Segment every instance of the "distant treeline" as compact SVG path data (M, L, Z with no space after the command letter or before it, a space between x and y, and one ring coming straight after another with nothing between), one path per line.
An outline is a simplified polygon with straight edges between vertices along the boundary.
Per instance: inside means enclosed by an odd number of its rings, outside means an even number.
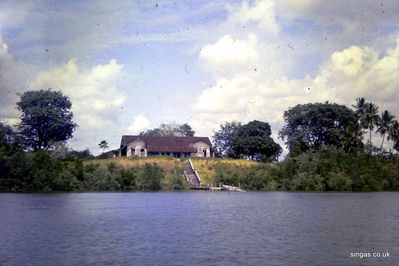
M255 164L237 164L235 160L228 162L218 159L204 160L206 166L199 168L208 184L222 184L238 185L249 190L292 190L315 191L368 191L399 190L399 128L397 120L389 111L385 110L379 115L378 106L360 97L352 108L332 103L314 103L294 106L284 113L284 126L279 133L279 137L284 140L289 152L282 161L275 163L283 150L273 139L269 123L255 120L245 124L238 122L225 122L213 136L213 149L217 157L223 158L244 159ZM171 167L163 167L161 158L152 162L128 167L112 162L105 164L100 160L95 161L89 151L71 151L65 147L65 141L71 137L76 125L72 120L71 103L62 93L49 90L24 93L17 105L22 114L20 124L15 128L0 123L0 191L13 191L17 192L32 191L136 191L181 190L189 186L184 179L182 163L170 158L175 164ZM164 124L159 127L140 134L145 135L152 134L165 135L194 135L190 125ZM376 134L380 136L380 144L374 145L377 141L371 138ZM107 143L104 139L100 144L100 148L107 149Z

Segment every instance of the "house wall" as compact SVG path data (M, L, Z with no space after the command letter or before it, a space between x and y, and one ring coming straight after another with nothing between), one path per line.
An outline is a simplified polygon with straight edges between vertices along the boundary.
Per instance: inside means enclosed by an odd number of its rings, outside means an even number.
M210 148L211 147L207 144L201 141L191 144L197 151L196 153L192 153L191 156L194 157L211 157Z
M148 156L146 146L144 142L140 140L135 140L137 141L132 142L127 145L127 152L126 156L129 157L135 156L142 157L146 157ZM145 151L141 152L142 148Z
M170 152L168 155L180 158L195 157L211 157L211 147L207 143L200 141L199 141L192 144L191 145L196 151L196 152L189 154L191 153L174 153ZM125 149L126 149L126 153L122 154L122 149L120 155L123 156L123 154L128 157L138 156L139 157L148 157L149 154L146 148L146 143L140 140L135 140L127 145ZM167 155L167 153L164 153L163 155ZM151 155L157 155L152 153ZM159 153L159 156L163 154Z

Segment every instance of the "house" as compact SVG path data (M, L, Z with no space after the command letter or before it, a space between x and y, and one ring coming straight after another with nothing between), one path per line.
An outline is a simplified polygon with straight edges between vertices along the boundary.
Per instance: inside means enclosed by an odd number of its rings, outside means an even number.
M132 156L142 157L157 156L161 155L172 156L176 158L197 157L211 157L211 143L208 137L186 137L164 136L141 136L123 135L119 151L119 156L134 157Z

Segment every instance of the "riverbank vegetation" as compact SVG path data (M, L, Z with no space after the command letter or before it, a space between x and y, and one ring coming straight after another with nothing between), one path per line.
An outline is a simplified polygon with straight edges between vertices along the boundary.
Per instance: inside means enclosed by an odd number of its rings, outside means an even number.
M247 190L316 191L384 191L399 190L399 126L393 115L387 109L379 115L377 106L360 97L352 108L342 105L327 103L297 105L284 112L284 126L279 133L279 137L285 142L289 153L277 163L277 158L282 151L281 147L273 140L271 126L266 122L254 121L244 124L237 122L226 122L214 133L213 140L214 152L218 158L193 158L192 162L205 185L214 185L225 184L239 186ZM73 122L69 99L61 94L46 90L22 95L18 107L22 113L21 122L16 128L0 123L0 191L7 192L97 191L167 191L188 189L189 185L184 179L183 161L169 157L131 158L107 158L106 153L96 159L88 150L74 151L65 146L65 141L70 138L77 125ZM188 124L169 126L165 124L141 134L172 134L193 135L194 132ZM105 151L108 145L104 139L100 144Z
M151 158L151 160L141 159L111 158L113 159L93 159L86 154L78 153L78 156L69 153L62 157L56 156L52 153L47 151L38 151L34 153L27 153L19 151L1 149L0 154L0 191L7 192L41 192L64 191L138 191L181 190L186 189L187 185L183 176L183 169L181 163L171 158Z

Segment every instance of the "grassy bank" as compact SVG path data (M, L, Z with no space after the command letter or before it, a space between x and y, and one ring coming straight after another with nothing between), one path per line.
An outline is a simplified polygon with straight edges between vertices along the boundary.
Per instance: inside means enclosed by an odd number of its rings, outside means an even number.
M202 180L203 185L211 185L226 184L240 186L249 190L275 190L279 187L269 176L269 169L275 165L245 160L231 159L205 158L192 158L192 162L195 169L196 169ZM156 165L162 170L163 176L161 179L161 186L163 190L171 190L176 182L176 178L184 179L183 172L183 161L175 158L167 157L135 158L119 158L97 159L84 161L83 164L86 168L92 166L103 170L101 172L106 172L110 165L126 170L133 169L142 169L146 164ZM190 185L184 181L184 189Z
M275 165L252 161L236 159L208 158L192 158L192 163L202 180L203 185L217 185L220 183L240 186L250 190L276 190L276 184L268 179L269 169ZM139 169L143 167L147 164L154 164L161 168L165 176L162 180L162 187L168 189L168 184L173 182L176 173L183 174L183 161L175 158L167 157L133 158L118 157L114 158L88 160L83 162L84 167L95 166L105 170L110 164L126 170L133 169Z
M155 164L159 166L163 170L170 173L174 169L178 168L182 168L182 162L171 157L161 156L159 157L137 158L118 157L103 159L95 159L82 161L84 166L91 165L107 166L113 164L119 167L126 169L136 168L140 168L145 166L145 164Z
M226 179L229 174L232 177L236 176L240 176L244 170L253 169L266 168L269 164L261 163L252 161L237 159L213 158L193 158L192 161L194 168L196 169L202 180L206 184L217 184L223 181L228 181L230 180L221 180L221 175L224 171L226 175Z
M128 172L132 173L131 188L130 190L154 190L150 188L146 189L133 177L135 176L139 176L142 170L150 167L158 169L151 177L151 173L140 179L147 179L149 180L154 178L159 179L159 189L154 189L157 190L166 190L166 191L187 189L186 188L190 185L186 183L183 172L183 165L181 161L170 157L160 156L161 157L139 158L118 157L103 159L95 159L83 161L83 165L85 169L90 168L100 169L103 173L108 173L110 168L119 169L119 172ZM146 182L145 180L141 180L141 183Z

